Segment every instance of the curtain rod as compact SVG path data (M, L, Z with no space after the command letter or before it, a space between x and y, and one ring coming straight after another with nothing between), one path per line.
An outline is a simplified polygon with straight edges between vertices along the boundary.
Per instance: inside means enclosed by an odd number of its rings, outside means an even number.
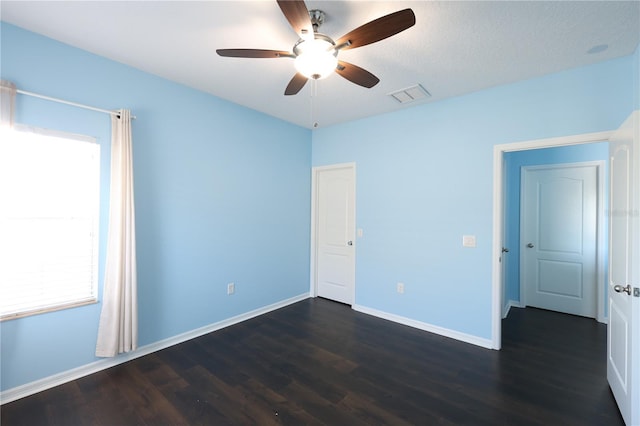
M77 107L94 111L105 113L112 115L119 116L120 115L118 111L113 111L94 107L61 99L47 96L18 89L17 88L16 93L24 95L38 98L54 102L60 103ZM136 120L136 117L132 115L131 118Z

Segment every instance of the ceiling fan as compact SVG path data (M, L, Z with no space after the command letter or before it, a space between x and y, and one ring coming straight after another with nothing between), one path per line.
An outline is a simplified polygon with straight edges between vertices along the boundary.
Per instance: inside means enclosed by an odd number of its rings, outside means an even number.
M217 54L224 57L251 58L294 58L297 72L285 89L285 95L295 95L301 90L309 79L322 79L335 72L355 84L368 88L375 86L380 80L373 74L355 65L337 59L340 51L359 47L374 43L406 30L415 24L415 15L410 8L392 13L369 22L344 35L335 41L328 36L317 31L324 21L325 13L319 10L308 10L303 0L277 0L278 5L293 29L300 37L293 47L291 52L277 50L255 49L216 49Z

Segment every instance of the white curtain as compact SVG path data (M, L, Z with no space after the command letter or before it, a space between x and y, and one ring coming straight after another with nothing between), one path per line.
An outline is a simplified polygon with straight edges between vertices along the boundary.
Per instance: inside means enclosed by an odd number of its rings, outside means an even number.
M15 101L16 91L16 87L14 83L6 80L0 80L0 127L12 127L14 122Z
M137 348L138 333L137 328L137 288L136 265L135 222L133 180L131 114L129 110L119 110L120 117L112 116L111 176L109 224L104 287L96 351L96 357L112 357L120 353L132 351Z

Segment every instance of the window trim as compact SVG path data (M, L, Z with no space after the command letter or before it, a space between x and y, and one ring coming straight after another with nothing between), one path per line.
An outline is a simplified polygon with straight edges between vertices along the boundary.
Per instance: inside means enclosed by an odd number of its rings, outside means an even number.
M26 310L1 316L0 317L0 322L1 322L42 314L52 312L99 303L98 299L97 294L96 296L80 301L61 303L47 307L39 308L35 308L31 310Z
M12 130L24 133L31 133L40 135L48 137L54 137L67 139L91 143L99 145L96 138L91 136L80 134L50 129L36 127L23 124L15 123Z

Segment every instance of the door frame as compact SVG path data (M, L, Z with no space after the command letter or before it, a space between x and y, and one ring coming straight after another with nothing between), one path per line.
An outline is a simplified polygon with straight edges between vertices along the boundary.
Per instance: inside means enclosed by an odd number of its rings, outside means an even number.
M501 319L506 318L511 308L511 304L508 304L506 291L507 269L507 258L510 250L507 246L506 241L501 241L500 256L499 255L500 271L500 299ZM506 163L503 161L501 165L501 187L504 189L507 185L507 176ZM507 232L506 221L504 221L500 224L501 228L501 233L503 240ZM501 217L505 217L507 207L506 202L502 202L500 207L501 211Z
M504 202L504 153L506 152L584 144L604 141L608 141L614 131L606 131L576 135L494 145L493 156L493 185L492 262L492 331L491 335L492 349L497 350L501 349L502 292L502 269L500 260L503 238L504 214L503 210Z
M520 242L522 243L523 222L522 219L523 212L522 205L524 195L522 189L524 185L524 176L525 170L538 170L590 166L595 166L597 171L596 200L596 257L595 261L596 279L596 315L595 319L599 322L606 323L606 319L604 313L604 291L606 283L605 268L605 254L602 249L606 242L604 237L605 233L605 225L604 221L605 215L605 199L604 195L605 188L604 183L606 178L605 169L606 160L589 161L538 165L523 166L521 171L520 192ZM520 280L520 303L521 307L527 307L526 287L521 275ZM520 254L520 271L523 272L524 253L521 249Z
M356 204L356 162L349 162L347 163L338 163L329 165L312 167L311 186L311 224L310 247L310 288L309 293L311 297L317 297L317 257L318 247L317 236L318 216L317 211L318 207L318 176L321 172L326 171L344 169L351 169L353 176L353 196L354 206L353 213L355 222L357 205ZM354 259L353 282L351 299L353 308L356 302L355 297L355 289L356 285L355 274L355 257L357 246L356 238L354 238Z

